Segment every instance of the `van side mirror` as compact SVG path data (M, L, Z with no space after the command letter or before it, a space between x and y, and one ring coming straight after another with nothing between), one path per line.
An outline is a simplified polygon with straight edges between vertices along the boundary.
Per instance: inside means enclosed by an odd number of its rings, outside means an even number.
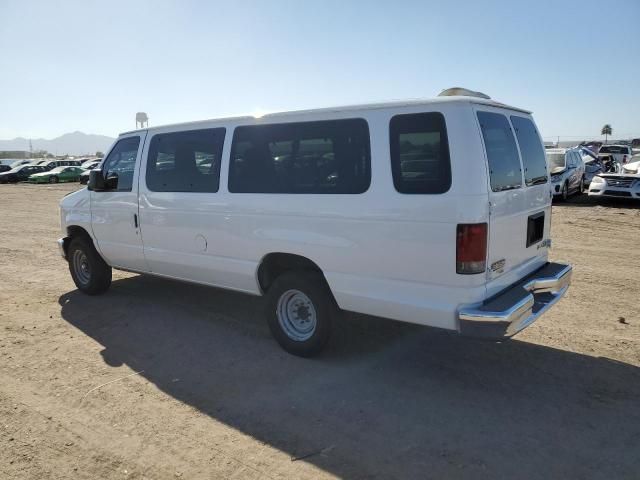
M118 184L118 174L114 172L109 172L106 177L105 182L106 190L117 190Z
M104 178L101 170L91 170L89 173L88 190L98 191L102 191L106 190L106 182Z
M95 191L104 191L117 190L118 184L118 174L115 172L108 172L106 179L101 170L96 169L90 171L89 176L88 189Z

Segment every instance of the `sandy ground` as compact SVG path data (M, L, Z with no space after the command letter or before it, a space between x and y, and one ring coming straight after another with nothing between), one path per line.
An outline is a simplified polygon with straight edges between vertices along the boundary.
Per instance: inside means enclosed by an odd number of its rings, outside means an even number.
M615 201L599 206L583 198L553 208L553 257L574 263L574 282L565 299L515 340L501 344L463 339L451 333L349 314L323 357L313 360L297 359L279 350L261 316L262 299L222 291L118 272L108 294L91 298L77 293L54 243L59 234L57 201L77 185L41 186L1 185L0 246L0 478L161 479L189 478L296 479L326 478L435 479L640 479L640 208Z

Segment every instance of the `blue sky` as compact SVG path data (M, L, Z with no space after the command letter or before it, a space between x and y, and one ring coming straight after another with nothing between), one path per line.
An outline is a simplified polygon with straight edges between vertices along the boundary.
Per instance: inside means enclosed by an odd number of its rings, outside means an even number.
M209 2L185 1L58 1L0 0L0 139L18 136L48 138L76 130L113 136L135 126L135 111L146 111L154 125L260 111L276 111L405 98L434 97L442 88L461 86L485 92L497 100L533 110L543 136L598 137L602 124L611 123L616 136L640 136L638 97L640 81L640 0L578 1L393 1L286 1L282 0Z

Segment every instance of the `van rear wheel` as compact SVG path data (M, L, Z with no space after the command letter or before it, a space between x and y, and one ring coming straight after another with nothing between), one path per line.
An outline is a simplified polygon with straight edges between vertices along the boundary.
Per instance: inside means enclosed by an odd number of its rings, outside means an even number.
M283 274L277 278L267 292L267 318L270 329L276 340L284 350L296 356L309 357L316 355L323 349L329 339L333 322L338 313L338 308L324 279L320 273L301 271L291 271Z
M78 289L87 294L92 295L96 295L104 292L109 288L112 278L112 270L110 266L106 264L89 240L82 238L74 238L71 243L68 249L67 255L71 276Z

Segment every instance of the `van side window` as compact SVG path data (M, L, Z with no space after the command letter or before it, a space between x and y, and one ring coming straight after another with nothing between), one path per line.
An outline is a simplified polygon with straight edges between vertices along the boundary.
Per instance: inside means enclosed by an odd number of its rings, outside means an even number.
M362 119L337 120L236 127L234 132L229 171L229 191L235 193L345 194L357 194L365 192L369 188L371 178L369 129L366 121Z
M490 112L478 112L477 116L480 124L488 159L491 187L494 192L518 188L522 186L521 170L520 161L514 137L508 120L504 115Z
M511 121L515 131L517 140L519 145L524 169L525 183L528 186L544 183L548 181L545 152L534 124L530 119L518 116L511 116Z
M157 134L152 137L150 144L146 172L146 183L149 190L159 192L217 192L219 187L220 163L225 134L225 128L214 128L197 130Z
M131 191L132 187L133 177L138 150L140 142L140 137L136 136L126 138L118 141L104 162L103 169L103 174L105 178L114 173L118 175L118 180L117 191Z
M390 144L391 162L394 185L398 192L409 194L440 194L448 191L451 185L451 172L449 148L444 116L438 112L395 115L390 122Z

